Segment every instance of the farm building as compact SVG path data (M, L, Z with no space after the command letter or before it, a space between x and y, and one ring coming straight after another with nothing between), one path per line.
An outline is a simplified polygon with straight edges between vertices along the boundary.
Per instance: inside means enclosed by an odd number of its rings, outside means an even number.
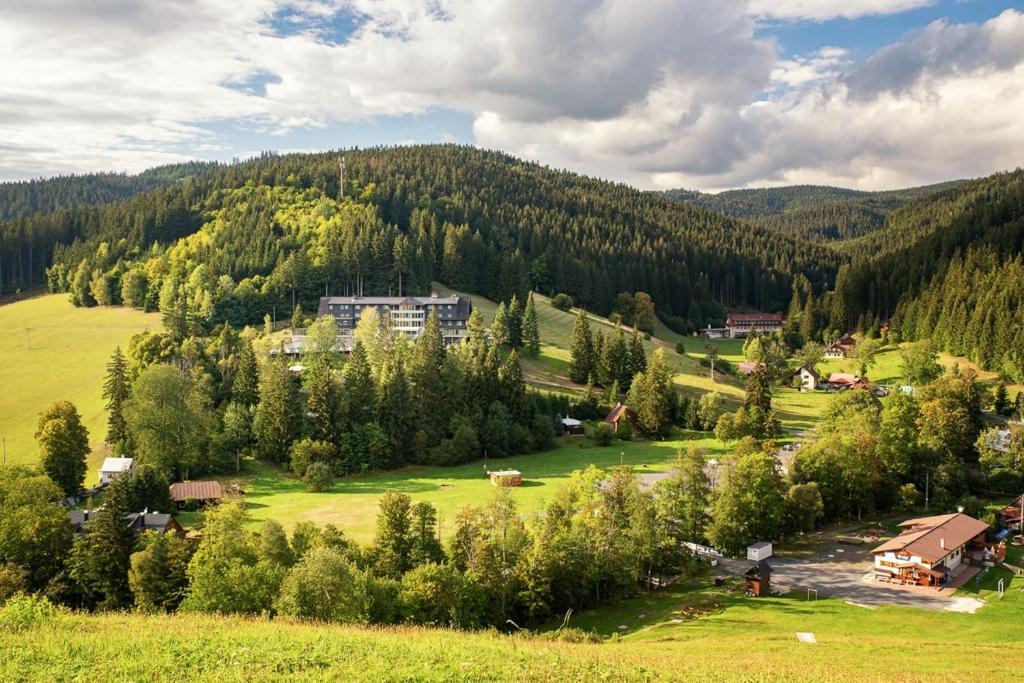
M584 435L584 429L581 421L570 417L560 418L560 422L564 434L569 435Z
M101 467L99 480L101 485L108 484L125 473L130 473L134 471L134 459L126 457L106 457Z
M523 481L521 471L509 469L491 472L489 474L491 484L495 486L509 487L521 485Z
M966 567L966 562L976 557L980 562L989 551L984 538L989 525L962 513L955 513L908 520L899 525L903 530L899 535L874 549L874 575L876 580L935 587L941 587Z
M616 404L606 417L605 421L613 427L617 433L621 421L625 420L632 426L634 415L633 411L621 402Z
M220 483L214 480L205 481L178 482L170 486L170 493L172 499L179 509L183 509L190 501L200 505L205 505L219 502L223 495Z

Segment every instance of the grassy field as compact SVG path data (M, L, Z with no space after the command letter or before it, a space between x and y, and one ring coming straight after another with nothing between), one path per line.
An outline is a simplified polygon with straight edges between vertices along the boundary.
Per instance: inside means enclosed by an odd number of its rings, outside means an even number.
M806 602L801 596L745 598L735 583L715 589L707 574L694 577L657 594L645 594L573 616L569 625L607 637L602 643L575 644L553 642L538 635L503 636L493 632L471 633L411 628L367 628L194 615L150 616L124 614L51 616L19 630L0 628L0 680L262 681L393 680L456 681L513 680L917 681L982 679L996 681L1018 678L1024 643L1017 635L1024 620L1023 580L997 568L960 591L988 603L975 614L927 611L903 607L863 609L832 598ZM796 632L812 632L817 644L797 642ZM1001 577L1006 583L1005 598L999 599L994 588Z
M464 506L487 503L493 494L493 488L485 475L483 461L450 468L414 467L339 480L330 492L310 493L302 482L275 468L250 460L242 477L221 479L226 484L238 483L245 491L245 501L256 523L272 518L289 528L299 521L335 524L357 541L370 541L374 532L378 500L387 491L405 492L414 499L430 502L438 509L442 537L450 532L455 514ZM637 472L660 472L670 470L678 449L693 446L704 449L710 455L721 455L725 450L717 439L696 433L674 441L657 442L639 441L617 441L607 447L596 447L588 437L563 437L559 448L547 452L489 460L490 469L514 468L522 472L525 480L522 486L510 490L522 516L528 519L538 512L573 471L592 463L602 468L617 466L621 461ZM196 524L199 520L199 513L187 513L180 518L185 524Z
M38 451L33 437L38 413L54 400L67 399L76 405L90 434L90 441L95 448L101 445L106 432L106 416L101 395L105 366L116 345L125 347L132 334L150 328L160 328L160 316L123 308L76 308L70 304L65 294L40 296L0 306L0 353L5 365L3 390L0 394L0 437L6 438L7 462L29 463L37 461ZM98 453L90 461L95 471ZM86 480L92 481L94 473Z

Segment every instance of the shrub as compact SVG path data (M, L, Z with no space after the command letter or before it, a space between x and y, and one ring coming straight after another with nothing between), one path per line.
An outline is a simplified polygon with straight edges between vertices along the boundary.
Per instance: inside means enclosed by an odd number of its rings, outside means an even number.
M620 421L618 430L616 434L620 440L627 441L631 440L633 437L633 429L628 419Z
M683 341L678 341L675 346L675 351L680 355L685 355L686 353L685 345Z
M309 464L306 469L304 480L310 491L317 492L321 492L329 490L333 485L333 475L330 467L327 462L316 461Z
M600 422L595 428L593 435L593 438L596 444L600 446L609 446L615 436L615 432L612 426L605 422Z
M485 609L485 596L483 588L472 578L449 565L428 563L417 567L403 575L401 580L400 607L403 618L407 623L462 628L476 628L481 625Z
M357 587L358 572L338 550L317 545L297 564L291 568L282 583L280 592L275 602L275 608L283 615L301 619L324 621L353 622L364 620L366 612L365 596Z
M0 610L0 631L18 632L46 622L57 616L67 612L66 608L55 605L45 598L35 595L27 595L19 594L10 599Z
M551 299L551 306L562 311L570 311L574 303L572 298L568 295L564 293L560 293Z

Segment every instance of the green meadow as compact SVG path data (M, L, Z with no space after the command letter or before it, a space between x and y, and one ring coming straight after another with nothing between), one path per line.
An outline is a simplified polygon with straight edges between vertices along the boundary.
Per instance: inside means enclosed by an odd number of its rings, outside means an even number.
M106 415L101 393L106 365L116 346L125 347L133 333L161 327L160 314L149 314L123 307L75 308L68 300L67 294L34 297L0 306L0 355L4 360L4 389L0 394L0 437L6 439L7 463L34 463L39 456L34 437L38 413L54 401L64 399L76 405L88 430L93 448L100 449L106 433ZM86 482L94 479L102 454L96 451L91 460L91 471Z

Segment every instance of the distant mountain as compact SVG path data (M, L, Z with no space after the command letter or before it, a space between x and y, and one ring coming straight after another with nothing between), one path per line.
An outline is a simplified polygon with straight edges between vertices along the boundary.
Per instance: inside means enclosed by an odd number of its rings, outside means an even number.
M890 213L904 205L956 186L964 181L950 181L934 185L890 191L868 192L836 187L805 185L771 188L732 190L714 194L707 194L689 190L669 190L665 194L671 198L734 217L744 219L774 230L785 232L804 238L811 238L826 241L841 241L855 238L881 229Z

